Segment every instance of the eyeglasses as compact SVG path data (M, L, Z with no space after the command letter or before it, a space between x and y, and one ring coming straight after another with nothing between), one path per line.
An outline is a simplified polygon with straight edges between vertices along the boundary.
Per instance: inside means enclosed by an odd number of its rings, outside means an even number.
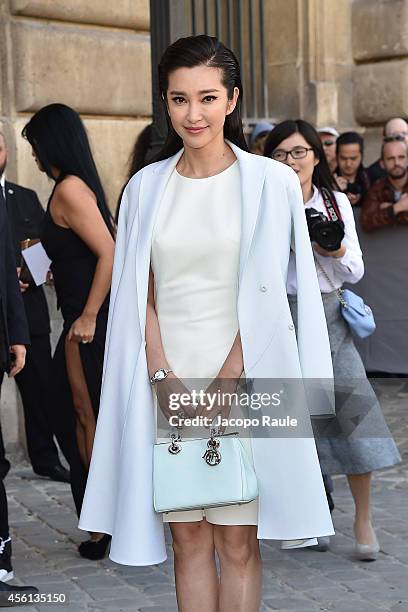
M322 142L323 146L329 147L327 146L332 146L337 142L333 140L323 140Z
M393 142L404 142L406 137L407 135L408 137L408 133L403 133L405 134L400 133L402 134L396 134L384 137L383 140L384 143Z
M271 153L271 158L280 162L286 162L289 155L291 155L292 159L301 159L306 157L308 152L314 149L310 147L309 148L298 146L289 151L286 151L282 149L277 149Z

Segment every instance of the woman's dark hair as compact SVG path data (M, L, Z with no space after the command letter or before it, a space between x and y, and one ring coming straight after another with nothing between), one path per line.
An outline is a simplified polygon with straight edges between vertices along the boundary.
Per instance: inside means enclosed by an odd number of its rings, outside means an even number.
M296 133L300 133L312 149L319 162L315 167L313 173L312 181L319 191L323 188L326 188L333 198L333 191L340 190L334 178L331 173L324 151L322 143L318 134L314 127L309 123L301 119L294 120L286 120L278 124L269 134L264 146L264 155L270 157L282 141Z
M148 124L139 134L134 144L129 160L130 161L129 165L128 180L142 168L144 167L151 142L152 132L152 124Z
M164 105L168 128L168 134L165 144L153 161L163 160L177 153L183 147L183 141L173 128L169 116L166 103L166 97L170 73L180 68L191 68L202 65L222 69L222 82L228 93L228 99L232 98L235 86L239 89L239 97L234 111L226 116L224 128L224 137L244 150L249 150L244 136L241 117L241 109L243 93L239 64L233 52L214 37L200 35L181 38L168 47L162 57L158 68L159 74L159 87Z
M51 179L56 180L52 173L52 167L58 169L61 173L57 180L60 181L68 175L74 175L82 179L95 195L100 212L109 230L113 236L113 219L106 202L105 195L93 158L85 128L78 113L64 104L56 103L44 107L34 114L22 131L22 136L28 140L45 172Z
M117 202L114 219L116 224L118 223L121 202L124 191L130 179L141 169L146 165L148 152L151 144L152 130L152 124L148 124L138 135L134 144L129 160L129 169L127 178L122 188Z

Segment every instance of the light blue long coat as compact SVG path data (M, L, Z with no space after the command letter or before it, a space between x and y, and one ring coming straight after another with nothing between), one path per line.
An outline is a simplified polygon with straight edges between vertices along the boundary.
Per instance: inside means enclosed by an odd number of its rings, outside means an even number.
M111 560L130 565L148 565L164 562L166 555L162 517L154 512L152 489L152 450L155 439L155 428L152 391L149 383L145 351L145 322L152 232L155 218L167 182L182 152L168 159L149 165L132 178L125 191L121 207L113 275L100 409L87 486L79 525L82 530L112 534ZM239 162L242 191L242 226L241 231L238 315L246 376L251 378L332 379L332 368L330 350L323 308L306 224L301 190L297 176L289 167L269 159L250 154L229 143ZM285 540L334 534L313 437L301 438L254 438L252 444L254 461L260 492L259 499L258 538ZM298 335L296 339L286 293L286 276L291 245L296 253L298 296ZM334 409L326 402L317 400L309 409L312 414L330 413ZM307 407L303 406L301 410L308 422Z

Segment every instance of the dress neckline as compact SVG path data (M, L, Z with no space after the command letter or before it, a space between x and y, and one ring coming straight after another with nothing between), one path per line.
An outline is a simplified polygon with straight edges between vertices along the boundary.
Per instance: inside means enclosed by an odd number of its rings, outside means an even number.
M226 168L220 172L214 175L212 175L208 177L187 177L179 173L176 167L175 166L174 171L178 178L188 181L209 181L221 176L228 172L238 164L238 159L235 160L235 161Z

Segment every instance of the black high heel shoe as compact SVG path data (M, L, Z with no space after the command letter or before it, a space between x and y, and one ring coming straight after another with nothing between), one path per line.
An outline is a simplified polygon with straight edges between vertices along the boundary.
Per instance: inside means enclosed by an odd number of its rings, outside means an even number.
M104 558L109 544L111 540L111 535L105 534L100 540L96 541L88 540L81 543L78 547L78 551L81 556L90 560L99 560Z

